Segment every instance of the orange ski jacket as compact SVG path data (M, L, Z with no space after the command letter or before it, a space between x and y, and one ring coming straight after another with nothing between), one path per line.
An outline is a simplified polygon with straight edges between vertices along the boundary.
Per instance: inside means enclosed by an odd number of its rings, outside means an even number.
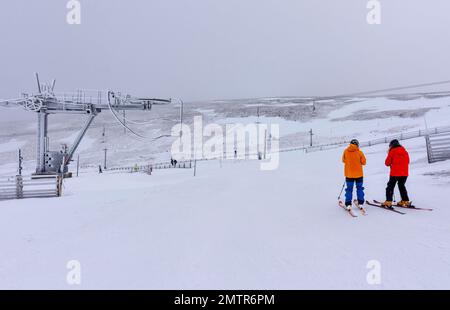
M342 157L342 161L345 165L345 178L360 178L364 176L363 170L363 166L366 165L366 158L363 152L359 148L359 147L351 143L344 152Z

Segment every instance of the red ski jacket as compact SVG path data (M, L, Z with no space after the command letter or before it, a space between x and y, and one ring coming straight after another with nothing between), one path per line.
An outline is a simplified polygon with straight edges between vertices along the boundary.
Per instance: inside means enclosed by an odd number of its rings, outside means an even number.
M403 146L399 146L391 149L386 159L385 164L386 166L390 167L390 176L409 176L409 165L410 161L409 154Z

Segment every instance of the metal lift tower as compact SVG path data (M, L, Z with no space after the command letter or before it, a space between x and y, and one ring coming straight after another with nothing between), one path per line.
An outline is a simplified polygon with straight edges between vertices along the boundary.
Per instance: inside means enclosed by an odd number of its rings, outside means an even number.
M67 173L69 164L76 150L96 116L105 109L113 111L137 110L148 111L155 105L167 104L172 101L169 99L139 98L128 95L123 96L119 93L111 91L106 92L98 91L87 91L79 90L73 93L54 94L55 80L50 84L41 85L38 74L36 72L36 78L38 89L38 94L28 94L24 93L21 98L4 101L0 102L1 106L17 105L22 106L27 110L37 113L37 156L36 175L42 175L62 173ZM48 124L50 114L75 114L86 115L86 119L83 126L72 145L59 151L49 151Z

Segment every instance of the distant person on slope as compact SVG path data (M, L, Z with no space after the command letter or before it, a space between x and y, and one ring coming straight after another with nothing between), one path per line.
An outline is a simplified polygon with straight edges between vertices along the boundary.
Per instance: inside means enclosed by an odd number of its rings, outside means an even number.
M348 211L351 209L352 202L353 190L356 183L357 194L358 206L361 210L365 202L363 182L363 166L366 165L366 158L364 154L359 147L359 140L353 139L350 144L343 153L342 160L345 165L346 188L345 195L345 205Z
M397 204L404 207L410 207L411 203L409 199L407 190L405 186L409 173L409 166L410 160L409 155L405 148L401 146L398 140L395 139L390 142L389 147L389 152L387 157L385 161L386 166L390 167L390 176L389 181L387 185L386 192L386 200L383 205L388 207L392 206L394 191L397 182L402 201Z

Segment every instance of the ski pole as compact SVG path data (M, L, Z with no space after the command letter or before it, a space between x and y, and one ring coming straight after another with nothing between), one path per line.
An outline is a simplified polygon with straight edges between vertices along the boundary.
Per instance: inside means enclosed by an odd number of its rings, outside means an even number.
M346 184L345 180L344 183L343 183L341 191L338 197L338 200L342 199L341 198L342 193L345 187L345 182Z

